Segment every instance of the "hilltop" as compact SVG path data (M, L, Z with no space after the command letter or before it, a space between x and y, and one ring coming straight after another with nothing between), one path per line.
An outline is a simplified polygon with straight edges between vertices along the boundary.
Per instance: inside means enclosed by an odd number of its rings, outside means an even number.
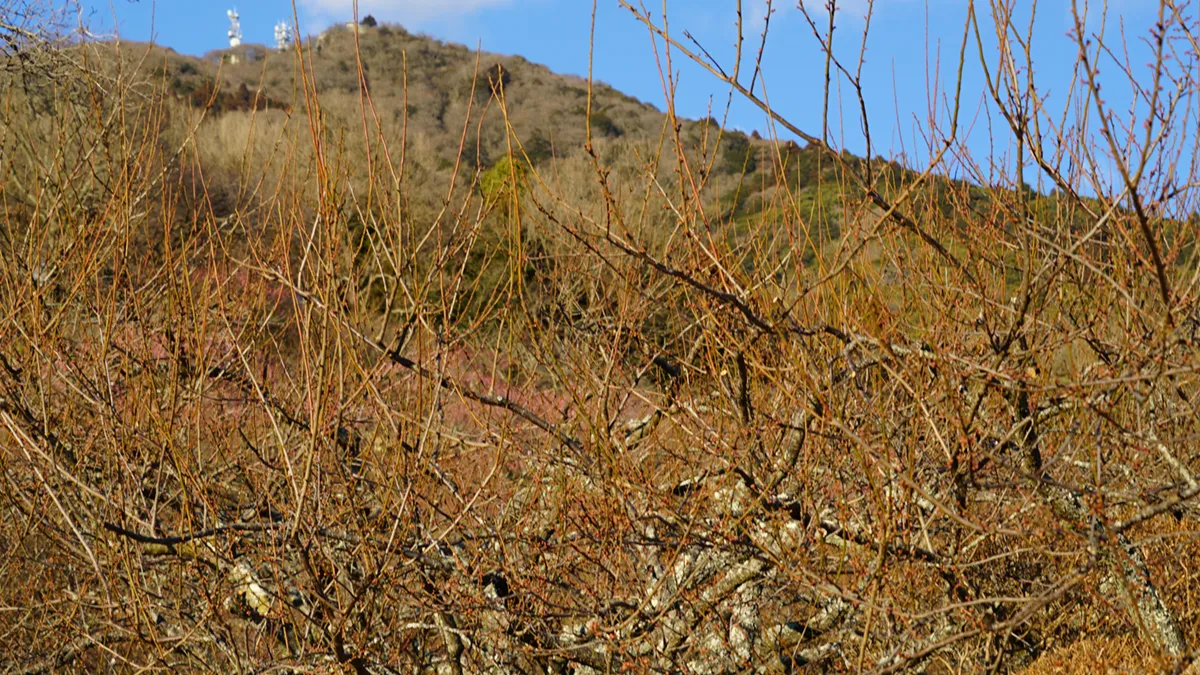
M357 35L366 87L384 125L407 123L410 135L429 139L440 154L456 155L468 106L477 111L488 106L493 93L502 94L508 109L508 121L532 150L531 157L537 162L555 153L570 153L582 146L584 138L583 117L588 91L584 78L553 73L549 68L522 58L483 52L409 32L398 26L360 27ZM224 89L235 90L243 85L276 99L290 101L294 96L294 50L281 53L259 45L243 45L237 48L213 51L199 59L179 58L176 68L192 64L198 72L170 72L172 91L186 94L197 84L194 76L220 77ZM304 58L311 63L317 91L329 110L358 109L360 92L354 31L337 25L316 38L303 41ZM646 137L662 130L664 115L655 108L600 83L593 86L593 131L598 135L615 139L623 136ZM478 164L485 165L507 151L499 114L483 127L479 149L470 153Z

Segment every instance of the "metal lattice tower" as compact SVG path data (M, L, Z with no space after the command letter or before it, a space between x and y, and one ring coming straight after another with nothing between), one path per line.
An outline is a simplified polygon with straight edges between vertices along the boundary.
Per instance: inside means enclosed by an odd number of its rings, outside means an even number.
M227 15L230 21L231 25L228 33L230 48L238 47L241 44L242 34L240 27L239 15L236 9L227 10Z
M291 39L291 26L285 21L280 21L275 25L274 33L276 48L279 52L286 50L290 43Z

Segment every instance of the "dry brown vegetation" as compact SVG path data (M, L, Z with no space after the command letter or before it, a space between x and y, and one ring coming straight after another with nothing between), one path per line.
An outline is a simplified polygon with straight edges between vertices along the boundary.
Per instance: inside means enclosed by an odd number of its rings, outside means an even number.
M323 43L178 78L186 60L147 46L79 42L50 3L0 0L0 434L0 669L14 673L119 671L493 673L980 672L1182 671L1197 657L1197 396L1198 273L1194 253L1197 28L1189 2L1161 0L1148 75L1109 37L1078 27L1078 95L1064 113L1045 106L1028 60L1029 36L1003 0L964 9L962 56L987 68L991 104L1017 157L971 159L953 106L927 128L930 163L915 170L847 155L763 104L773 123L808 145L735 138L714 124L682 121L580 79L573 108L537 93L564 80L515 57L491 58L384 27L334 33ZM752 35L738 64L710 65L716 82L755 102ZM708 63L695 45L675 42L636 4L619 2L660 39L662 55ZM206 78L276 103L239 107L191 96ZM988 162L1035 169L1055 195L1033 193L1028 169L986 181ZM1137 99L1132 118L1114 115L1099 94L1102 85ZM857 69L826 52L834 83L858 92ZM827 49L829 16L806 14ZM1000 35L1000 55L983 49L984 33ZM381 53L407 70L370 66ZM975 183L939 177L953 165Z

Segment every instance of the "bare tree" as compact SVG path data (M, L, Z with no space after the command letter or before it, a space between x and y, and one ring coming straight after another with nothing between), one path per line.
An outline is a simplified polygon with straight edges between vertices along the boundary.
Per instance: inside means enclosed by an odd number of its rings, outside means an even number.
M324 112L308 53L297 44L297 114L239 135L231 214L217 214L207 188L215 181L203 134L220 123L164 95L139 67L104 69L104 44L60 45L78 85L47 88L53 125L15 104L0 111L0 252L0 565L6 580L0 622L6 671L336 669L361 673L868 672L1013 670L1086 633L1138 635L1141 663L1182 669L1195 657L1190 559L1195 529L1196 270L1194 252L1196 24L1184 2L1160 1L1146 69L1074 6L1077 67L1072 97L1056 110L1033 74L1031 30L1010 1L964 7L954 83L930 96L950 104L928 115L921 168L876 159L862 70L873 6L850 62L835 39L836 7L802 11L826 59L823 128L806 130L766 103L762 57L772 24L748 42L739 1L736 60L726 64L638 4L619 2L656 40L668 105L660 139L605 136L588 92L585 151L541 172L510 125L507 158L485 177L468 159L470 133L489 114L508 120L506 92L481 67L467 100L459 158L431 213L413 207L420 179L405 131L389 133L358 64L361 118L342 128ZM675 62L689 58L773 121L769 139L727 142L720 123L686 126L675 114ZM1014 155L973 159L960 117L965 68L982 71L998 143ZM772 182L754 213L727 208L712 166L748 155L744 181ZM836 146L831 128L863 128L862 160ZM838 86L857 102L849 119L829 119ZM1134 103L1121 117L1106 102L1122 86Z

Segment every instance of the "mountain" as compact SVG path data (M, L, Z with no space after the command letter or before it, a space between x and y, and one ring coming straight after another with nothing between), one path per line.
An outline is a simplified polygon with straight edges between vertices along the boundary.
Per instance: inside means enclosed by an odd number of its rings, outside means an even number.
M459 157L482 170L494 165L510 151L509 127L513 133L513 153L536 167L583 154L589 85L584 78L556 73L521 57L483 52L409 32L394 24L353 30L341 25L303 41L303 52L329 125L362 132L357 52L361 57L364 83L385 138L405 138L409 165L414 171L449 175ZM779 201L779 184L789 184L795 204L810 206L812 218L836 230L838 181L833 161L822 162L819 151L787 141L777 144L739 131L721 130L719 120L679 120L679 138L704 183L702 194L716 217L731 220L760 215ZM249 110L287 109L304 103L296 78L295 50L279 52L257 44L213 51L202 57L183 56L163 48L141 45L157 64L155 74L175 97L199 108L211 104L210 115ZM637 146L638 165L674 142L665 113L604 83L593 82L590 124L594 141L609 161ZM900 168L884 163L887 170Z

